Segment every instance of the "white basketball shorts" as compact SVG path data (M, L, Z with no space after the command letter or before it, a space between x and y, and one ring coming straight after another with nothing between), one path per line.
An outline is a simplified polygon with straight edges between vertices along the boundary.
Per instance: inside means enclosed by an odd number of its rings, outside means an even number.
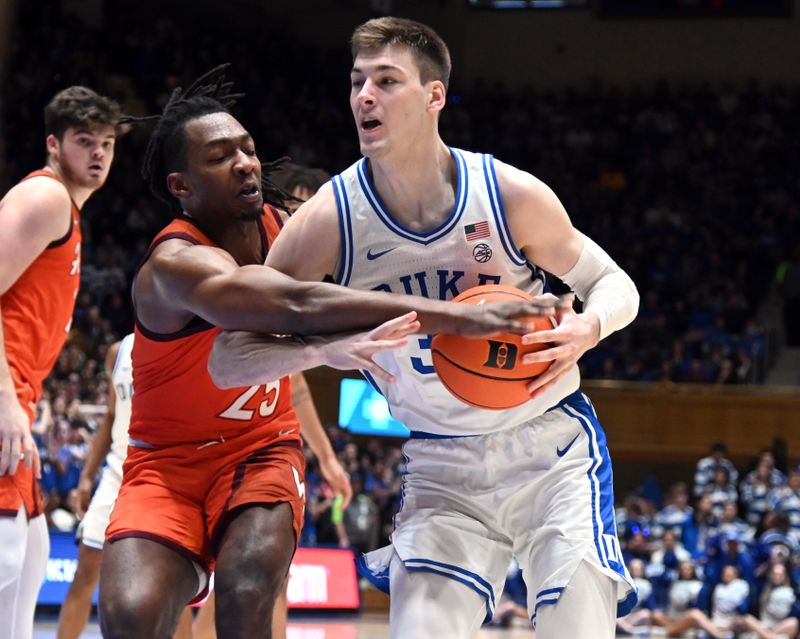
M486 600L487 619L491 617L502 590L512 555L520 564L528 590L528 609L534 625L540 607L555 604L581 561L585 559L617 583L617 616L628 614L637 601L636 590L622 560L615 524L612 470L604 432L588 399L577 390L541 416L508 429L477 436L408 439L403 449L407 462L407 473L404 478L401 509L396 516L391 546L365 555L358 559L359 571L381 589L388 593L388 565L395 552L409 571L428 571L445 575L479 592Z

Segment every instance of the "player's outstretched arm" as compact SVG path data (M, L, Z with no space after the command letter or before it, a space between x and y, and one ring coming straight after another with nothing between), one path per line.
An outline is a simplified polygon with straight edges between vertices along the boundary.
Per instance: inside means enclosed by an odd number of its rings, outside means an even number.
M105 368L108 379L107 410L91 440L89 450L79 480L77 490L78 502L82 513L85 513L89 505L96 476L106 456L111 449L112 439L112 428L115 417L116 393L112 377L114 367L120 347L120 342L116 342L109 347L105 360Z
M394 378L372 360L376 353L406 346L408 335L419 332L420 326L413 312L384 323L377 328L367 332L342 334L322 337L307 337L264 335L240 331L226 331L217 336L209 360L208 369L214 383L221 388L239 387L265 383L293 373L324 365L343 370L364 369L381 379L391 382Z
M497 174L513 239L528 260L562 279L584 303L584 311L577 315L570 306L557 311L558 325L553 330L534 333L523 337L523 343L553 343L551 348L526 355L522 361L529 363L554 360L549 369L528 386L533 395L543 392L572 367L584 353L605 337L629 324L636 317L639 301L638 290L631 279L597 244L574 228L564 208L552 190L531 175L498 162Z
M383 322L416 311L424 333L446 332L470 335L485 335L508 331L522 333L526 326L515 318L552 312L551 306L525 302L502 303L487 305L463 305L404 295L350 289L317 281L298 281L268 266L255 265L239 266L227 252L214 247L193 245L181 239L170 239L157 246L137 276L134 291L139 321L152 332L169 333L181 330L193 316L198 316L212 324L227 330L242 330L264 333L303 335L327 335L374 328Z
M39 177L25 181L12 188L0 202L0 296L7 292L30 265L47 247L50 243L66 235L71 223L69 194L63 186L51 178ZM29 419L18 400L8 364L2 325L2 310L0 306L0 447L0 475L15 474L21 459L27 468L34 466L38 477L40 472L38 451L31 436Z

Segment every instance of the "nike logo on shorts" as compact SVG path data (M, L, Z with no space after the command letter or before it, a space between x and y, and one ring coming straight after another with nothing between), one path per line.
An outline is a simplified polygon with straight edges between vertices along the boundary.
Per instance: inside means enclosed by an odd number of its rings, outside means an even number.
M562 449L557 447L556 453L558 457L563 457L571 448L580 435L580 432Z
M292 428L294 429L281 430L278 435L278 437L284 437L290 435L295 432L296 429Z
M370 248L367 253L367 259L371 261L375 260L392 251L398 247L392 247L385 250L373 252Z

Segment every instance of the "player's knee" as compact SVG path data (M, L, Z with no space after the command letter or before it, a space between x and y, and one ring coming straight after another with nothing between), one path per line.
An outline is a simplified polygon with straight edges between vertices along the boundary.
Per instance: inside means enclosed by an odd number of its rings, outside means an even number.
M24 551L15 551L7 549L5 552L0 553L0 590L14 582L21 576L24 562Z
M172 630L173 621L168 609L159 598L145 588L129 587L121 587L110 590L101 589L99 604L99 613L101 629L104 639L139 639L169 636Z

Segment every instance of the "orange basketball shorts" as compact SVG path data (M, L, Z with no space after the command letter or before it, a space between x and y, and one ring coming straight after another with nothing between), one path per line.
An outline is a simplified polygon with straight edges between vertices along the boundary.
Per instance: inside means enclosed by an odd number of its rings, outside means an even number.
M19 510L24 507L29 520L43 512L43 503L40 488L34 474L33 466L27 470L21 460L15 474L0 476L0 517L16 517Z
M194 443L153 449L130 446L123 470L123 479L106 534L106 540L111 543L124 538L135 537L156 541L196 562L209 573L213 571L218 539L232 512L242 506L287 502L292 508L295 539L299 539L303 521L304 499L304 457L297 427L293 436L280 438L261 432L246 432L237 437L198 445Z

